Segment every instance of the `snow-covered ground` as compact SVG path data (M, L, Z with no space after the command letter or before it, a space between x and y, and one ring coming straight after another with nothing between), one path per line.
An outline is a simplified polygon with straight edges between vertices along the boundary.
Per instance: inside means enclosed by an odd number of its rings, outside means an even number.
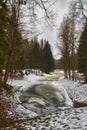
M52 86L60 91L64 95L66 99L66 102L69 106L71 103L71 99L74 100L83 101L87 102L87 84L82 84L78 82L71 81L67 79L62 78L58 80L54 81L47 81L43 80L46 79L47 75L41 76L36 76L32 74L31 74L27 76L26 77L25 75L23 80L14 80L9 83L10 84L19 88L15 95L15 98L18 99L18 103L19 102L15 111L18 113L20 118L29 117L35 117L38 115L35 111L35 113L31 110L27 109L23 106L22 105L19 99L20 94L26 91L30 88L35 84L48 84L52 85ZM42 130L42 128L48 130L52 129L53 130L68 130L66 129L72 130L76 129L77 130L87 130L87 107L82 107L84 108L73 108L62 110L55 112L55 111L50 114L49 115L45 113L45 115L47 115L49 116L42 116L39 118L37 118L34 120L26 122L23 124L22 122L20 126L24 128L25 128L25 130L31 129L35 130L37 128L38 130ZM37 98L36 97L36 102L39 102L44 104L44 102L42 98L40 100ZM29 99L28 102L30 101L30 102L34 101L35 103L35 99L33 98L31 99Z
M65 78L61 79L57 82L59 83L64 86L64 87L66 90L69 96L72 100L84 101L87 102L87 84L80 84L82 83L72 81L68 79L63 79Z
M28 74L30 75L24 75L23 79L22 80L18 80L12 79L14 80L9 80L8 83L9 84L13 86L21 89L22 90L24 90L30 87L35 84L37 84L41 81L39 80L43 80L45 76L37 76L33 74Z
M31 119L18 124L16 123L17 124L10 128L14 128L12 130L22 129L25 130L87 130L87 107L83 108L79 108L64 110L49 114L50 115L41 116L34 119ZM3 128L2 130L4 130Z

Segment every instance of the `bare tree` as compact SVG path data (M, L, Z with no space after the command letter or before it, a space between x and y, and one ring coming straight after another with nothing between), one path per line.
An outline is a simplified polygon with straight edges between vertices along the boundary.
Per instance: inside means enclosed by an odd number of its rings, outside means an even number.
M62 57L62 61L65 75L65 77L69 77L71 80L71 78L74 79L74 76L76 75L74 75L76 67L76 48L77 50L76 45L76 37L77 39L76 34L76 16L77 18L76 11L76 3L73 3L72 8L71 7L69 13L67 17L64 17L63 21L60 28L60 33L59 37L60 41L60 49Z
M76 24L77 19L77 15L78 17L76 10L76 4L75 2L71 3L70 8L71 6L69 16L70 21L69 25L70 29L69 31L70 33L69 38L69 42L71 47L70 52L70 67L72 75L72 78L74 81L75 77L75 71L77 64L76 59L77 61L76 57L77 45L76 47L77 41L76 43L77 38L78 38L76 34L77 34L76 26L77 22Z
M65 17L67 18L64 18L60 28L59 39L60 37L60 50L62 57L62 62L65 75L66 79L68 76L68 72L70 76L70 50L69 37L69 17Z
M80 16L84 21L84 18L87 18L87 2L83 2L82 0L79 0L76 2L78 6L77 7L78 11L80 11Z

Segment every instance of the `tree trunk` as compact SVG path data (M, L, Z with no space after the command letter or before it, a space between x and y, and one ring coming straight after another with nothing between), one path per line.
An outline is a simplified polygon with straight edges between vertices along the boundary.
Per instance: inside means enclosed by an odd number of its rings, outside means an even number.
M71 73L69 68L68 71L68 78L71 79Z
M87 60L86 58L86 63L85 74L85 83L87 83Z
M64 72L65 78L68 78L67 72L68 71L64 69Z
M7 82L10 70L9 69L10 67L8 62L5 69L4 81L3 81L6 85Z

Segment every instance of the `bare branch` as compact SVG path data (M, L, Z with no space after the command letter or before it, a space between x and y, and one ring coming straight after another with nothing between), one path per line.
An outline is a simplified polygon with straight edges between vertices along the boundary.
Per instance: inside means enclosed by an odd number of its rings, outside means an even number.
M47 15L47 10L42 0L41 1L42 5L45 12L47 18L48 17L49 19L48 13Z

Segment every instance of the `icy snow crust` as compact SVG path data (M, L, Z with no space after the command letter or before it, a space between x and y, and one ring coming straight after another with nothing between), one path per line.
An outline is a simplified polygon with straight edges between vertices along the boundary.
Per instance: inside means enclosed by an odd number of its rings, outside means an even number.
M37 113L38 109L37 111L35 108L36 112L29 108L34 108L33 105L34 102L38 103L39 101L40 105L45 106L45 102L41 96L41 98L39 97L36 98L32 97L27 100L28 104L27 105L25 101L24 104L21 104L21 102L19 98L21 94L25 93L25 92L31 88L31 86L35 85L44 84L49 84L49 85L54 87L57 90L64 95L65 99L66 99L65 102L67 105L68 106L72 106L72 102L71 99L74 100L83 101L87 102L87 84L83 85L78 82L71 81L67 79L62 78L57 81L44 81L47 75L41 76L36 76L32 74L31 74L27 76L24 76L24 79L19 81L20 80L14 80L11 82L9 83L12 84L14 86L18 86L14 88L17 88L18 90L16 94L15 93L15 98L18 99L19 104L17 108L16 107L16 112L18 113L20 118L31 117L35 117L37 116L39 112ZM22 122L20 126L24 127L26 130L29 129L33 129L33 130L37 128L40 130L43 128L48 130L52 129L53 130L58 130L56 129L63 130L68 130L66 129L72 130L76 129L77 130L87 130L87 107L81 108L71 108L66 110L66 108L64 111L63 107L59 110L61 111L54 112L56 111L54 107L52 106L50 109L50 113L52 113L53 114L49 114L46 110L44 114L49 116L41 116L39 120L38 118L32 121L32 123L28 122L30 121L24 123L24 125ZM62 99L61 95L59 96L59 93L56 92L55 94L58 95L60 98L61 101ZM25 107L26 106L28 107Z

